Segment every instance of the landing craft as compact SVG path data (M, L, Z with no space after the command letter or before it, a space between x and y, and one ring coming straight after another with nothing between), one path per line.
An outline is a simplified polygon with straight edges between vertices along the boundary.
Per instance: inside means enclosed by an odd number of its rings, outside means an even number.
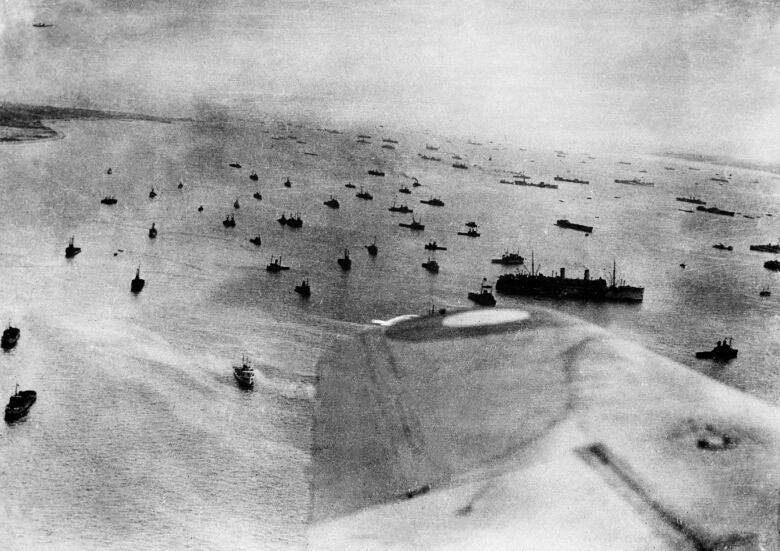
M542 308L464 310L417 317L402 316L370 328L326 354L318 364L312 442L309 549L402 549L673 550L778 549L778 506L780 430L778 409L580 320Z

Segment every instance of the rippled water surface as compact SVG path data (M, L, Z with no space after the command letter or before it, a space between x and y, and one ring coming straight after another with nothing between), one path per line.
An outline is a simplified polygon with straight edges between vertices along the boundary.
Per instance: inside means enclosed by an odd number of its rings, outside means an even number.
M334 134L309 128L254 124L219 127L186 123L81 121L59 124L64 140L0 146L0 255L0 317L22 329L19 345L0 356L0 387L10 396L15 383L37 390L39 399L25 420L0 427L0 531L12 549L252 549L303 545L308 502L309 435L317 357L340 336L352 334L368 321L438 307L468 306L466 293L509 269L488 262L507 249L531 256L545 273L564 267L578 277L587 266L595 277L608 274L615 259L620 277L647 290L641 306L540 302L606 326L692 368L769 401L778 402L778 275L761 267L772 256L748 251L749 243L777 242L780 194L776 175L652 157L624 159L474 145L419 135L385 134L399 141L394 150L384 149L377 129L371 144L356 144L355 134ZM551 181L558 174L590 180L590 185L563 183L555 190L499 184L512 170L523 170L535 180ZM708 349L723 336L732 336L740 357L726 365L693 360L693 351ZM237 389L230 368L244 353L253 359L258 377L253 391ZM678 210L696 208L673 198L691 194L739 214L733 218ZM392 202L407 203L427 227L419 234L397 226L410 216L387 211ZM434 276L419 266L429 257L422 244L433 239L449 248L434 254L442 269ZM552 225L559 217L596 227L591 236ZM305 224L299 230L275 222L281 213L300 212ZM129 284L138 265L148 284L138 296L129 293ZM313 295L305 301L292 291L302 278L309 278ZM655 187L623 186L613 179L640 177L655 182ZM70 235L83 250L74 260L65 260L63 251ZM264 265L279 254L289 271L270 275ZM470 219L480 224L478 239L456 235ZM335 261L349 247L353 270L343 273ZM423 184L410 195L396 193L415 176ZM453 170L451 154L462 155L470 170ZM500 306L523 305L525 299L497 296ZM370 258L364 247L376 237L380 255ZM431 196L442 197L444 208L419 204ZM116 206L100 206L99 199L110 194L119 199ZM729 184L709 180L719 171L732 175ZM227 230L221 223L227 214L234 214L237 227ZM354 197L361 186L374 195L371 202ZM342 206L333 211L322 204L332 194ZM718 241L734 246L732 253L711 248ZM152 221L160 231L155 241L146 236ZM370 167L385 170L385 178L366 175ZM420 152L442 157L442 162L421 160ZM758 296L765 285L776 291L769 299ZM425 142L441 144L440 152L425 151ZM257 234L263 239L259 248L248 241Z

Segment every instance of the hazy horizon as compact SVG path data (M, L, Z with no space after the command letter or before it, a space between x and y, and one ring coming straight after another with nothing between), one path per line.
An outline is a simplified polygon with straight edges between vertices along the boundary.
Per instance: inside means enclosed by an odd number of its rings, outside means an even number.
M385 124L403 128L564 149L652 152L673 150L780 163L780 142L775 138L780 122L780 73L777 66L780 6L770 1L590 2L572 0L552 7L540 1L412 2L354 6L347 2L202 2L195 6L180 0L163 0L138 3L118 0L83 0L76 2L19 1L0 5L0 100L134 111L167 116L231 116L276 117L338 125ZM55 25L44 29L31 27L36 21Z

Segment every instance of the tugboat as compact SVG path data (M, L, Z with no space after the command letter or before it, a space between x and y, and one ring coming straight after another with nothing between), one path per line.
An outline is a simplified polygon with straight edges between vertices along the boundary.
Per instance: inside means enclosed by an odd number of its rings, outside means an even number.
M0 345L2 349L7 350L14 347L17 343L20 337L20 329L14 327L9 323L7 328L3 332L2 337L0 340Z
M287 219L286 224L290 227L294 228L298 228L302 227L303 223L300 213L296 213L295 217L291 217Z
M370 256L376 256L378 253L378 248L376 244L376 237L374 237L374 240L372 244L368 245L365 246Z
M472 237L478 237L481 235L480 234L475 228L471 227L465 232L458 232L458 235L460 235Z
M251 367L249 358L245 356L242 359L241 365L233 365L233 371L234 377L240 386L247 387L252 387L254 383L254 375L255 377L254 369Z
M473 292L468 292L468 298L481 306L496 306L496 301L492 293L492 286L487 284L487 279L483 277L479 293Z
M257 246L261 246L261 237L259 236L255 236L254 238L250 238L249 241L253 244Z
M5 409L5 415L4 417L6 422L13 422L27 415L28 411L35 402L37 398L37 392L32 390L19 391L19 386L17 382L15 389L15 392L11 397Z
M340 206L339 201L336 199L331 195L329 199L324 202L324 205L334 209L338 209Z
M296 286L294 291L304 297L310 297L311 292L308 280L303 280L301 284Z
M148 236L153 239L156 238L157 234L157 229L155 228L155 224L154 222L148 231Z
M157 195L153 187L152 187L149 193L149 197L150 199L154 199Z
M427 250L447 250L447 248L442 246L439 246L436 241L432 241L428 243L423 247Z
M412 193L408 186L405 185L398 189L399 193L410 194Z
M131 280L131 292L136 294L141 292L145 285L145 280L140 277L140 267L138 266L136 274L133 280Z
M593 233L593 227L574 223L570 222L566 219L560 219L556 221L555 225L564 228L572 229L584 232L587 234Z
M233 205L235 209L239 209L240 208L240 204L238 199L236 199Z
M258 181L259 178L256 172L255 171L251 171L253 172L249 175L249 179L253 181Z
M771 292L769 288L770 287L766 287L759 292L759 296L763 297L767 297L771 296Z
M412 230L420 231L424 230L425 226L419 222L415 220L414 215L413 215L411 223L399 223L399 226L408 228Z
M422 263L422 267L428 271L432 273L438 273L439 271L439 266L437 262L429 257L427 262Z
M510 265L522 265L524 262L524 258L518 253L511 253L507 250L502 254L501 258L495 258L491 259L491 263L495 264Z
M262 196L259 192L255 192L253 195L253 199L254 198L257 200L262 200Z
M349 250L345 248L343 257L338 259L337 261L339 265L343 270L347 271L351 269L351 260L349 256Z
M428 204L434 206L444 206L444 202L441 199L432 197L430 199L426 200L422 200L419 202L426 204Z
M719 244L713 245L713 248L721 250L733 251L733 246L727 246L721 243L717 243Z
M710 351L696 352L695 357L698 359L711 359L725 361L730 360L737 357L738 350L731 347L732 338L729 338L729 342L727 344L725 337L722 341L718 341L715 347Z
M291 188L291 184L292 185L290 180L288 176L285 182L284 181L284 186L288 188Z
M74 246L74 237L71 237L67 246L65 250L65 258L72 258L81 252L81 248Z
M109 205L113 205L117 203L117 199L115 197L111 196L106 196L99 202L102 204Z
M289 266L285 266L281 264L281 255L277 258L272 257L271 262L266 266L266 270L272 273L276 273L280 271L289 270Z
M356 197L366 200L372 200L373 196L368 192L364 191L364 190L361 186L360 192L356 193Z
M223 222L223 226L228 227L235 227L236 225L233 215L228 215L224 221Z

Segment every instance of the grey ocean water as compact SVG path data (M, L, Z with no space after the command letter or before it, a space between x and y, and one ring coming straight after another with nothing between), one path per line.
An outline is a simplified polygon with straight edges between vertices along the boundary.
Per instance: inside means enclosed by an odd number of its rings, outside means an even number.
M5 401L16 383L38 391L39 400L24 421L0 427L0 531L5 549L247 549L304 546L307 514L310 431L317 358L337 339L356 333L366 321L441 307L467 307L466 293L509 269L488 262L508 248L534 257L545 273L565 266L569 274L607 275L615 258L620 276L646 289L642 305L604 305L542 301L538 303L590 320L725 383L777 404L780 332L778 275L761 267L772 256L748 251L749 243L777 242L780 181L772 174L653 157L619 158L515 149L490 143L481 146L429 136L372 129L372 144L357 144L355 133L335 134L307 127L253 123L222 124L80 121L57 124L65 139L0 147L0 297L0 318L22 328L18 347L0 356L0 388ZM590 186L562 183L557 191L499 184L512 170L523 170L535 180L551 181L556 174L591 180ZM723 336L732 336L740 357L726 365L692 360L694 351L708 349ZM673 198L689 194L755 218L680 212L693 207ZM244 353L254 359L258 380L252 391L238 389L230 368ZM410 216L387 212L394 199L413 208L427 228L419 234L397 226ZM442 271L432 276L419 265L429 257L422 245L433 238L449 249L435 254ZM591 236L553 226L559 217L596 227ZM276 223L279 214L299 211L305 224L298 230ZM264 270L272 255L281 255L291 271L271 275ZM138 265L148 284L134 297L128 287ZM469 219L480 223L480 239L456 236ZM614 184L613 179L639 177L656 182L653 188ZM84 251L71 261L62 254L71 234ZM345 247L350 249L354 267L346 274L335 263ZM304 278L311 279L312 297L304 301L292 290ZM423 184L411 196L396 193L413 176ZM450 155L458 153L472 168L453 170ZM499 306L523 306L525 300L498 296ZM363 248L376 236L379 256L371 258ZM443 198L445 207L421 205L430 195ZM361 185L375 196L371 202L354 197ZM333 211L322 204L332 193L342 204ZM395 150L381 148L383 136L399 140ZM220 221L234 213L237 227L226 230ZM719 172L733 175L727 184L709 180ZM735 246L732 253L711 248L718 241ZM119 200L113 207L98 204L109 193ZM160 231L156 241L146 236L152 221ZM442 162L421 160L419 152L441 156ZM767 299L757 294L767 284L776 292ZM366 175L370 167L385 170L385 178ZM441 144L440 152L425 151L425 142ZM259 183L248 179L251 169L259 173ZM247 241L260 234L261 248Z

